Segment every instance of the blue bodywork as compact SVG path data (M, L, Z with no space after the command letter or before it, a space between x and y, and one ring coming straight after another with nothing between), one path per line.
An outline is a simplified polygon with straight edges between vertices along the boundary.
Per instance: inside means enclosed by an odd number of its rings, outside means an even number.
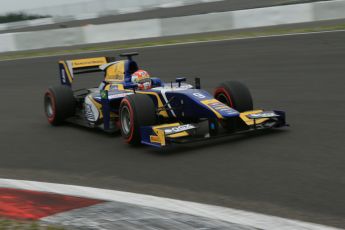
M128 60L122 61L120 78L113 81L108 81L104 80L96 90L95 89L87 96L92 98L103 116L102 121L104 130L110 131L115 127L111 125L111 116L118 116L121 101L127 96L135 93L150 96L156 107L159 118L165 122L166 127L171 127L171 123L176 125L172 128L182 129L184 125L188 125L193 126L190 124L208 120L209 124L209 136L217 135L218 131L218 120L242 119L241 122L246 124L250 129L278 127L285 126L285 113L282 111L257 112L253 111L248 111L254 113L246 115L215 99L213 95L204 90L199 89L200 81L196 82L195 87L189 84L185 83L186 78L176 78L175 82L163 83L160 78L151 77L152 88L148 90L137 90L137 85L131 82L132 74L139 69L137 63L129 55ZM95 72L100 71L101 66L95 66L94 62L105 62L105 69L101 70L105 72L105 80L107 76L118 76L116 75L106 75L106 68L117 62L107 63L107 60L99 59L95 60L89 60L92 66L85 68L82 62L78 71L75 71L70 61L60 62L59 67L61 84L71 86L75 74L87 72ZM170 135L160 134L164 136L164 145L158 134L157 127L146 126L140 127L142 143L157 147L165 146L165 138L177 138ZM261 119L262 126L257 126L255 122ZM245 119L253 120L254 124L249 124ZM262 123L265 118L268 122ZM180 134L187 131L181 131ZM161 142L157 141L158 138ZM192 130L188 129L188 132Z

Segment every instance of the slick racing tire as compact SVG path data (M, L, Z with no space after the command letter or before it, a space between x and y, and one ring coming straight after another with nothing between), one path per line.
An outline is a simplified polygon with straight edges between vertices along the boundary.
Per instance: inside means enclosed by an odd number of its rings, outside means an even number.
M138 94L128 95L121 101L119 113L121 133L126 142L132 145L137 145L141 143L141 134L140 127L145 126L151 126L157 124L157 119L156 108L154 103L150 96L136 93Z
M75 113L76 102L71 88L67 86L57 86L53 87L50 87L46 92L44 96L44 105L45 113L47 117L49 123L53 125L61 125L67 118L72 117Z
M239 112L243 112L251 110L253 110L253 102L251 94L249 90L243 83L236 81L228 81L223 83L222 83L217 87L215 91L214 96L217 100L225 104L238 111Z
M248 88L243 83L236 81L229 81L221 83L215 90L214 96L217 100L240 112L243 112L253 110L253 102L251 94ZM232 118L225 120L219 120L222 126L229 131L233 131L246 128L245 124L240 120L237 116L236 118Z

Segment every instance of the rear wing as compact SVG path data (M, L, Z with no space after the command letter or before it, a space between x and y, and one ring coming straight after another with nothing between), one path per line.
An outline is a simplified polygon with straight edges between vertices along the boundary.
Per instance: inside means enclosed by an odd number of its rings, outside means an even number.
M61 82L62 85L66 85L71 86L75 75L96 72L100 72L104 71L99 68L99 67L105 64L116 61L114 57L98 57L94 58L90 58L80 59L71 60L59 61L59 70Z

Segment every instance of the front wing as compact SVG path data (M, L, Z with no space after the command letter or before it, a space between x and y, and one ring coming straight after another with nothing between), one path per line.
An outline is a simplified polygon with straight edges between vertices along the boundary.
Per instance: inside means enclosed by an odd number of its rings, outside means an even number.
M287 126L285 112L281 111L270 111L257 110L240 113L239 117L245 126L233 132L225 132L221 133L216 130L218 126L214 121L209 121L209 132L203 135L198 134L199 125L191 124L184 124L179 122L154 126L147 126L141 127L141 143L144 144L156 147L165 147L173 143L186 143L204 140L214 138L228 136L235 134L247 132L251 132L259 130L277 128Z

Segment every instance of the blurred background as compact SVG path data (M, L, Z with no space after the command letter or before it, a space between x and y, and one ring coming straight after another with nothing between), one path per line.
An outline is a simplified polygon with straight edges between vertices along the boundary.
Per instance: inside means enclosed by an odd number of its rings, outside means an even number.
M344 118L345 110L344 78L345 66L345 0L113 0L1 0L0 20L0 96L3 100L0 109L2 123L0 133L0 173L2 177L73 184L141 193L224 206L339 227L345 228ZM173 81L176 77L185 76L189 78L200 77L204 89L210 92L221 82L229 79L242 81L252 89L257 108L286 110L291 129L274 135L242 137L173 148L166 152L153 151L147 148L133 149L124 144L122 139L68 126L53 129L47 124L43 109L42 97L48 86L59 84L57 61L102 56L113 56L130 51L138 51L141 55L135 58L143 69L167 82ZM92 78L85 77L80 84L95 86L102 80L101 74ZM87 225L92 218L105 219L101 212L81 224Z
M0 52L24 51L29 50L92 44L164 37L215 32L230 31L241 29L286 25L300 23L312 23L320 21L326 21L344 19L345 5L344 0L321 1L315 0L177 0L173 1L165 0L83 0L71 1L34 0L29 2L24 0L13 1L3 0L0 12Z

